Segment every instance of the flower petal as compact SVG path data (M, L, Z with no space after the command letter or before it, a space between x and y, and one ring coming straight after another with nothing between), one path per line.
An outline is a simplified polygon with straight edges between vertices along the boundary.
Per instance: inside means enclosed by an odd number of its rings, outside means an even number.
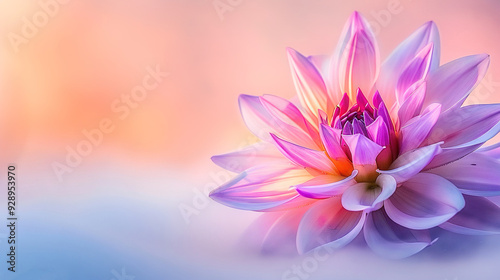
M322 110L330 115L335 107L327 91L327 89L319 71L316 68L308 59L296 51L290 48L287 49L289 62L295 87L302 107L306 110L310 121L314 123L318 116L318 109Z
M404 69L424 47L431 43L433 44L431 64L430 70L432 71L439 66L440 52L440 43L438 30L436 26L433 22L427 22L413 33L398 46L382 64L376 87L381 93L386 104L387 104L390 109L396 100L396 94L395 90L399 76L394 73L402 73Z
M343 135L343 138L348 146L350 151L352 155L352 161L354 168L359 171L357 178L358 181L369 181L377 177L376 170L377 166L376 159L379 154L384 148L366 137L366 136L359 134L354 135Z
M401 128L399 142L400 140L400 154L403 154L411 150L418 148L427 137L432 129L436 123L439 117L441 110L441 104L430 104L424 111L421 115L417 116L410 120Z
M441 115L437 122L424 143L433 143L437 141L444 141L443 148L443 153L439 155L429 164L428 168L434 168L451 162L459 159L474 151L487 141L500 132L500 104L482 104L467 106L448 111Z
M245 171L227 183L210 193L210 197L220 203L237 209L259 211L276 211L300 206L309 204L314 201L299 195L295 190L289 187L299 182L309 180L311 176L305 169L290 168L287 169L282 167L272 170L266 166L264 167L255 167Z
M404 102L401 105L398 111L398 119L400 127L402 127L411 119L415 117L420 114L425 96L426 88L426 82L418 82L408 88L405 94L406 97Z
M439 154L441 150L440 145L443 143L438 143L420 148L408 152L398 157L391 165L389 170L376 170L380 173L390 175L395 178L398 183L402 183L411 178L417 174L433 159L435 155Z
M316 202L306 213L303 217L299 225L297 236L297 246L299 253L303 254L319 246L325 246L332 249L337 249L342 247L349 243L358 235L362 228L366 215L362 212L351 212L344 209L341 204L339 197L334 197L327 199Z
M272 143L261 142L246 147L238 151L227 153L225 154L212 156L211 160L220 167L230 171L240 173L247 169L257 165L262 165L285 164L287 160Z
M419 252L428 246L432 244L431 238L428 230L414 230L403 227L393 222L387 215L383 209L381 209L368 214L363 230L365 239L368 245L374 252L387 258L396 259L406 258Z
M268 110L263 105L260 98L256 96L246 95L241 94L239 98L240 111L245 123L251 132L262 140L269 142L273 142L269 134L272 133L305 147L310 148L318 148L312 139L307 134L303 132L294 124L288 124L270 114Z
M287 141L281 139L272 133L271 135L282 154L294 163L303 167L316 169L316 170L327 173L338 174L334 164L323 151L319 151L310 149L296 145Z
M382 202L391 196L396 189L396 182L393 177L386 175L380 175L377 179L375 184L371 183L358 183L347 188L342 195L341 201L344 208L350 211L373 211L382 207Z
M381 146L390 147L390 138L388 129L386 124L382 117L378 116L373 122L366 127L369 137L376 143ZM379 168L385 169L389 167L392 161L392 153L391 149L383 149L377 157L376 161ZM365 116L369 116L366 113Z
M286 210L288 211L270 212L262 213L245 231L241 238L242 244L250 250L254 251L257 249L261 254L270 255L278 255L276 254L288 255L297 253L296 242L296 238L298 226L302 217L308 209L309 206Z
M416 55L408 64L399 77L396 88L396 96L399 103L400 104L407 100L405 94L410 87L417 82L425 80L431 68L433 56L433 43L431 42L421 50Z
M428 229L439 225L447 221L463 208L465 203L462 194L452 183L441 177L430 173L419 173L405 182L402 186L398 188L392 196L384 202L384 207L389 217L398 224L411 229Z
M441 103L443 112L451 108L455 108L460 107L473 89L477 86L484 76L489 66L489 55L485 54L479 54L460 58L450 62L440 67L430 75L427 81L427 91L423 106L425 107L432 103Z
M282 122L285 126L284 128L287 133L288 139L297 144L305 143L307 147L311 146L312 140L316 143L316 147L322 147L318 132L318 130L303 116L301 111L291 102L283 98L272 95L266 95L259 97L262 104L271 115ZM295 141L292 139L298 139Z
M351 100L355 100L356 94L358 88L367 91L371 90L376 78L378 69L378 50L376 44L363 28L355 31L339 59L339 80L340 92L347 92Z
M465 207L458 213L448 221L440 226L440 227L449 231L455 232L460 234L479 235L496 234L500 233L500 207L486 198L464 195L465 201Z
M329 126L321 124L320 127L320 137L328 155L329 155L337 169L338 169L341 175L348 176L352 173L353 167L351 162L341 146L340 135L340 131L336 132L334 129Z
M500 142L489 146L483 147L476 151L487 155L490 156L495 159L499 160L500 158Z
M481 153L474 152L459 160L443 166L429 170L430 173L436 174L452 182L462 193L477 196L493 196L500 195L500 162L489 156Z
M304 183L295 186L298 193L305 197L317 199L322 199L331 197L343 193L345 189L357 182L353 179L357 176L358 172L357 170L353 170L351 175L347 177L326 175L321 175L314 178Z

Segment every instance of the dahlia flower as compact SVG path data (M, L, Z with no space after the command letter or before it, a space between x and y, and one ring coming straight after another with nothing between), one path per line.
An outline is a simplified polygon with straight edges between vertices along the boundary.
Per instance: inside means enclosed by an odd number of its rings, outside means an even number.
M265 227L262 244L275 247L287 236L293 236L298 252L304 253L321 246L340 248L362 233L367 245L376 253L392 258L408 257L431 245L437 238L429 230L436 227L461 234L487 234L500 232L500 208L485 197L500 195L500 145L480 147L500 131L500 104L480 104L461 106L484 76L489 64L489 54L471 55L440 65L440 44L438 30L433 22L426 23L401 43L383 63L379 64L378 49L374 35L366 21L359 13L353 12L344 28L335 52L330 56L305 56L292 49L286 49L298 98L289 100L273 95L256 96L240 95L239 100L241 114L247 126L261 141L242 150L212 157L216 164L239 175L210 194L211 198L227 206L245 210L272 212L265 214L259 223Z

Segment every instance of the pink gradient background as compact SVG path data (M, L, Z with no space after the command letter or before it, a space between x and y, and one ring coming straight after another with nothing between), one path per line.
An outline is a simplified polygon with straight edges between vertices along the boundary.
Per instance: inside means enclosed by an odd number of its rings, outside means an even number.
M209 161L210 156L236 149L255 140L245 127L238 113L237 96L242 93L259 95L269 93L287 97L295 95L284 47L292 47L304 54L328 54L333 50L346 19L353 10L358 10L375 25L382 60L402 40L426 21L435 20L441 35L441 64L462 56L479 53L490 53L491 62L485 83L472 96L468 103L500 103L500 2L492 0L398 1L290 1L243 0L220 18L211 0L189 1L150 0L98 1L71 0L30 40L15 52L7 37L10 32L20 33L23 17L30 17L41 8L35 1L3 0L0 4L0 32L3 36L0 45L0 144L2 169L14 162L19 171L21 210L25 218L25 242L35 246L44 242L44 238L29 235L41 219L54 222L47 231L61 232L62 237L95 242L115 252L111 257L124 258L122 262L102 261L95 265L96 279L110 279L110 271L124 265L138 276L183 279L196 276L191 267L208 279L242 279L252 271L250 279L281 279L281 273L293 264L302 262L303 257L263 260L236 249L241 234L258 214L238 211L209 202L186 224L179 210L179 205L192 205L197 191L229 177ZM498 238L466 239L480 248L459 248L460 258L446 257L442 260L434 255L406 260L400 263L382 260L362 250L345 251L345 259L340 253L321 265L310 279L322 279L327 275L348 279L372 276L376 279L402 275L397 279L476 279L474 275L483 274L485 279L495 279L493 263L499 259L500 246ZM111 118L117 126L114 132L105 135L103 143L94 149L73 172L65 174L61 182L55 176L51 163L64 161L67 145L74 147L83 139L82 130L96 128L102 118ZM110 106L114 100L142 82L147 67L157 65L171 74L123 121L117 119ZM388 9L394 2L402 10L386 21L377 20L377 14ZM146 256L147 274L134 260L138 251ZM146 232L154 235L146 240L139 238ZM367 262L366 266L351 263L359 259ZM97 219L105 215L117 223ZM5 198L2 190L0 206L4 208ZM138 231L133 221L140 221L142 229ZM330 264L335 261L348 266Z

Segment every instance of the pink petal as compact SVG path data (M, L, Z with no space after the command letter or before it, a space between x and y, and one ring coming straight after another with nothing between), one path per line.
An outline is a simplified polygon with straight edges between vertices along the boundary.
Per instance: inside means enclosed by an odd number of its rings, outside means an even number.
M321 141L318 135L318 130L304 117L299 109L291 102L283 98L272 95L266 95L259 97L262 104L271 115L282 122L289 125L286 127L291 134L300 135L310 145L312 139L316 143L317 147L321 147ZM300 144L298 141L292 141L295 143Z
M339 171L341 175L348 176L352 172L353 168L352 164L342 148L340 143L340 132L337 132L332 128L326 125L320 125L320 135L324 146L328 154L332 160L334 164Z
M347 92L352 100L355 100L355 95L358 88L367 91L371 90L376 78L378 69L378 50L375 41L372 41L366 30L361 29L355 31L340 57L338 66L339 68L339 80L340 92Z
M377 166L376 159L379 154L384 148L366 137L366 136L359 134L354 135L344 135L343 138L348 146L350 151L352 155L352 161L354 168L359 171L357 178L358 181L370 181L371 179L375 179L377 175L376 170Z
M332 249L337 249L346 245L350 242L358 235L362 228L366 215L362 212L351 212L343 209L339 197L334 197L327 199L316 202L306 213L303 217L299 225L297 236L297 247L300 254L305 253L320 246L325 246Z
M417 174L426 167L429 162L434 158L436 154L439 154L441 150L440 145L443 143L438 143L431 145L422 147L406 153L400 156L394 161L389 170L376 170L380 173L390 175L395 178L398 183L404 182L408 180Z
M303 167L316 169L316 170L327 173L338 174L334 164L323 151L319 151L310 149L296 145L287 141L281 139L272 133L271 135L282 154L294 163Z
M332 113L334 106L326 88L325 84L321 75L314 65L305 57L296 51L290 48L287 49L289 62L296 90L298 94L298 97L302 106L308 113L309 120L313 122L317 119L318 108L326 112L330 115Z
M430 173L436 174L450 181L464 194L479 196L493 196L500 195L500 162L489 156L481 153L475 152L459 160L443 166L429 170Z
M433 44L432 56L430 69L431 71L435 69L439 66L440 46L439 34L436 25L432 22L427 22L413 33L396 48L382 65L379 76L377 80L376 87L381 93L386 104L387 104L390 109L396 100L396 86L399 78L398 73L402 73L407 66L424 47L431 43Z
M320 74L323 78L326 86L328 84L326 80L329 76L330 76L328 70L329 72L330 61L330 57L326 55L312 55L307 57L308 59L314 66L319 72Z
M500 233L500 209L497 205L485 198L465 195L465 207L458 213L448 221L440 226L440 227L449 231L455 232L460 234L479 235L497 234Z
M310 179L311 175L306 171L302 169L284 168L277 168L275 171L267 167L257 167L247 170L212 192L210 197L220 203L237 209L259 211L277 211L309 204L314 202L299 195L294 189L289 188L298 181L304 181Z
M393 222L387 215L383 209L369 213L366 219L363 231L368 246L376 253L387 258L396 259L406 258L419 252L428 246L432 243L429 232L428 230L414 230L403 227Z
M424 107L432 103L441 103L443 112L451 108L456 108L461 106L470 93L479 83L483 78L488 68L490 59L488 54L479 54L460 58L450 62L440 67L430 75L427 81L427 88L426 97L424 101Z
M417 82L408 88L407 92L403 95L407 96L404 101L401 105L398 111L398 115L399 123L401 127L405 125L409 120L416 116L420 114L425 96L426 88L426 82Z
M350 211L373 211L382 207L382 202L391 196L396 189L396 181L390 175L380 175L377 179L375 183L357 183L347 188L342 195L341 201L344 208Z
M247 95L239 95L239 101L240 111L244 121L250 131L255 135L261 139L266 141L270 141L271 139L269 132L273 132L276 133L281 131L276 131L277 128L279 128L278 121L269 114L267 110L263 107L259 97L255 96Z
M211 159L214 163L221 167L230 171L240 173L247 169L257 165L266 165L271 166L277 164L283 165L287 160L272 143L260 142L246 147L241 150L220 155L213 156Z
M327 175L321 175L314 178L302 184L294 186L299 194L305 197L317 199L322 199L331 197L343 193L346 188L356 183L357 182L353 179L357 176L358 172L357 170L353 170L351 175L347 177Z
M272 138L270 137L269 133L277 134L286 139L293 142L309 148L316 148L317 146L311 138L310 135L302 131L297 125L286 123L269 113L262 103L260 98L256 96L244 95L240 95L239 100L240 110L246 125L253 134L265 141L272 142Z
M333 78L331 82L332 87L336 92L343 93L348 93L351 98L356 94L355 90L359 87L366 91L371 90L371 83L368 87L364 85L359 85L359 81L353 80L354 83L347 82L348 77L354 77L354 79L363 79L362 83L366 84L370 83L369 80L377 76L370 77L370 73L375 67L375 71L378 71L378 50L374 34L371 30L369 25L365 18L356 11L352 13L344 27L332 58L329 72ZM364 69L358 67L362 60L366 60L366 65L368 68ZM357 65L349 71L348 65ZM353 91L348 91L350 86Z
M400 154L403 154L420 146L427 137L437 121L441 112L441 104L431 104L426 108L422 114L410 120L401 128L399 142L400 140Z
M433 43L431 42L421 50L408 64L402 73L399 77L396 88L396 96L399 103L400 104L407 100L405 94L410 87L417 82L425 80L431 68L433 56Z
M433 174L425 173L419 173L405 182L402 186L398 188L392 196L384 202L384 207L389 217L395 222L405 227L412 229L428 229L439 225L447 221L463 208L465 204L463 196L460 192L452 183L441 177Z

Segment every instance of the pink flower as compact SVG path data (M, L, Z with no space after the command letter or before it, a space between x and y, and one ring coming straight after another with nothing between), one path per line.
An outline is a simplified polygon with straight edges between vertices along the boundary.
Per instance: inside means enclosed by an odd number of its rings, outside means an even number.
M300 254L321 246L339 248L347 244L362 232L367 245L377 253L393 258L403 258L414 254L435 242L428 229L437 227L462 234L500 233L500 208L483 196L500 195L500 149L498 145L478 149L500 131L500 104L461 105L484 76L489 64L489 55L483 54L464 57L439 66L440 46L438 30L433 22L426 23L401 43L380 66L377 43L365 19L354 11L345 27L333 56L304 56L292 49L287 50L298 99L297 103L272 95L257 96L241 95L239 99L241 113L247 127L263 141L239 151L212 157L216 164L239 175L210 194L213 199L228 206L246 210L280 212L264 214L260 223L266 225L263 243L275 245L292 235Z

